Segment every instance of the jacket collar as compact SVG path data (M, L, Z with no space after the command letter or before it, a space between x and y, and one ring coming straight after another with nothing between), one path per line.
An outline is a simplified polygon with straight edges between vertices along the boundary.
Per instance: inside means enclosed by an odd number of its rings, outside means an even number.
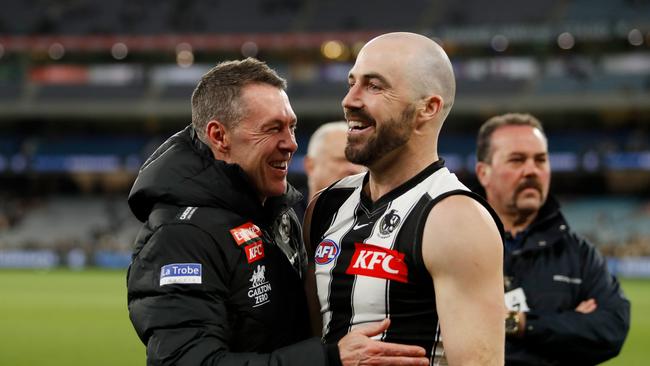
M524 230L524 246L519 250L515 250L512 254L517 254L521 252L536 250L542 250L546 248L552 247L560 243L563 236L568 229L566 220L560 211L560 205L557 199L553 196L549 195L546 201L531 224Z

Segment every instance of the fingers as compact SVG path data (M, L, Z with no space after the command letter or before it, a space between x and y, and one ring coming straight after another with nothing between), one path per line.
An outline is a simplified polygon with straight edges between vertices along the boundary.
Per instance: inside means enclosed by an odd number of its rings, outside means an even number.
M587 300L583 301L576 307L575 311L578 312L585 314L591 313L597 309L597 305L596 300L592 298Z
M381 366L385 365L408 366L429 366L429 360L424 357L417 358L401 357L381 357L368 360L366 360L359 365L366 365Z
M387 330L390 324L390 319L386 318L380 322L376 323L372 323L361 326L351 331L351 333L356 333L364 335L370 337L380 334Z
M394 343L382 342L377 342L378 352L379 354L387 356L394 356L417 357L421 357L425 356L425 351L423 347L418 346L398 344Z
M425 356L425 351L422 347L402 345L372 340L359 334L349 334L343 337L339 343L339 349L341 362L345 366L356 365L354 366L367 365L377 366L402 365L407 365L422 366L429 365L429 361Z

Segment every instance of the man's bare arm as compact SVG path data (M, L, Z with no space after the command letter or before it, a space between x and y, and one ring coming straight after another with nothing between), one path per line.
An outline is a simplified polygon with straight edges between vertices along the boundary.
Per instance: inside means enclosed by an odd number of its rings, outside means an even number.
M433 279L437 308L441 326L442 342L450 365L504 365L504 324L503 247L497 227L488 211L471 197L456 195L444 199L431 210L424 228L422 251L424 262Z

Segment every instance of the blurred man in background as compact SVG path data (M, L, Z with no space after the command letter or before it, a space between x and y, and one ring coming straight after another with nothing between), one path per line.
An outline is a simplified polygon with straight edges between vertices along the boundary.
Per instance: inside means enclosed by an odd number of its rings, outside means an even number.
M616 278L609 273L604 259L593 246L571 231L560 210L559 204L549 193L551 170L549 162L547 139L540 122L533 116L526 114L506 114L491 118L483 124L478 134L476 174L485 191L487 200L498 213L506 229L504 272L507 311L506 318L506 365L594 365L616 356L620 351L628 331L630 304L624 296Z
M309 195L309 200L311 200L317 192L325 188L336 181L344 177L365 171L365 167L349 162L345 156L345 149L347 137L348 125L344 120L338 122L331 122L321 125L312 135L309 142L307 153L304 162L304 166L308 181Z
M312 200L305 216L305 236L310 248L310 268L314 268L322 316L324 341L335 344L351 329L355 329L364 323L389 318L392 326L380 335L382 340L423 346L432 365L499 365L503 363L503 319L502 244L496 216L482 199L467 189L444 165L437 152L438 135L454 101L455 81L451 64L443 49L430 39L413 33L389 33L373 39L363 47L348 75L350 89L342 102L349 128L346 155L349 161L369 167L368 173L345 178L323 191Z
M310 333L303 283L306 261L299 221L290 207L303 197L286 181L289 163L297 148L295 137L296 118L285 92L286 82L264 63L250 59L220 63L204 75L192 95L192 124L163 143L143 165L129 196L129 204L136 218L145 223L138 237L127 279L130 318L140 338L147 347L148 365L339 365L341 360L371 360L378 364L427 365L422 355L426 352L418 347L387 344L367 338L383 331L389 324L383 323L350 333L337 345L324 346L318 338L307 339Z

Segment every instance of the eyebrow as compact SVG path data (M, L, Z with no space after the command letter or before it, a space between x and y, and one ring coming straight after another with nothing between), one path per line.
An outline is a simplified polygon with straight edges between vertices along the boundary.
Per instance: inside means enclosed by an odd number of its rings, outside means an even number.
M383 84L388 87L392 86L390 82L382 75L378 73L374 72L370 72L372 73L367 73L360 76L360 79L366 79L364 80L373 79L377 79ZM349 74L347 79L354 79L354 78L353 74Z

